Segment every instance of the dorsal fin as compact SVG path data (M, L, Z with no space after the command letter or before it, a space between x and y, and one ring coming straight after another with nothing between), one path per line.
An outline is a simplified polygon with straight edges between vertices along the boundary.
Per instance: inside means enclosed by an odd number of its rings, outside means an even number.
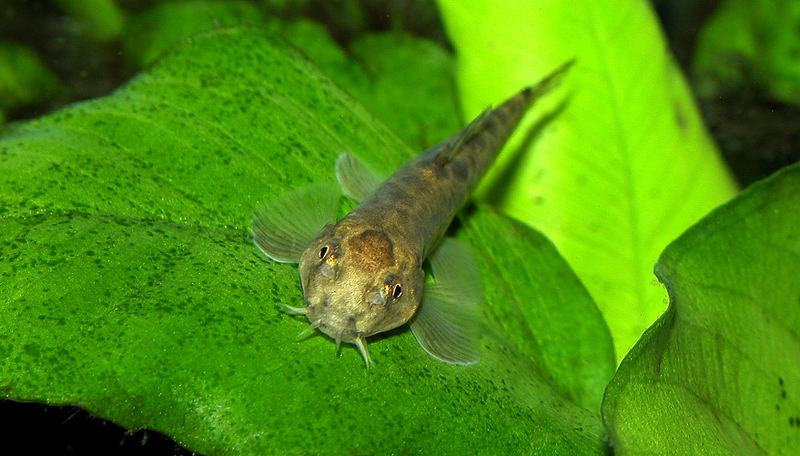
M446 140L440 145L441 149L436 156L436 161L441 164L447 164L460 152L465 144L477 134L481 131L490 117L492 110L491 106L488 106L474 119L463 129Z
M481 132L496 112L505 110L517 116L514 122L514 126L529 107L545 94L559 85L564 75L574 63L574 58L561 65L534 85L527 87L493 111L490 106L485 109L462 130L435 147L439 149L435 159L437 163L444 165L452 161L455 156L463 150L464 145Z

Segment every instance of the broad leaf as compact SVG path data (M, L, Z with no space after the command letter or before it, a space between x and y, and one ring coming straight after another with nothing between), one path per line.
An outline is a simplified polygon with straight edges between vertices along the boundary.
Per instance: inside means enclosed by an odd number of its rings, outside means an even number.
M131 428L146 427L165 432L187 447L204 454L347 453L428 452L432 451L564 454L604 453L604 431L597 415L575 403L595 408L599 387L612 371L610 338L593 304L553 248L532 231L483 209L465 220L461 236L468 239L481 267L488 297L484 310L488 330L481 343L482 362L467 368L438 363L420 350L410 331L399 331L370 341L375 368L366 372L356 350L348 346L337 360L332 342L318 335L297 343L294 337L306 324L278 312L281 304L295 305L303 299L295 266L267 261L249 239L248 224L256 204L309 182L335 182L334 161L341 150L349 150L390 172L414 153L281 39L252 28L221 30L192 38L110 97L72 106L48 117L16 126L0 140L0 209L0 395L19 400L78 404L98 415ZM560 295L573 305L560 310ZM514 238L513 253L501 240Z
M432 42L396 32L382 35L364 35L351 44L350 52L361 65L371 83L347 89L367 108L390 127L402 139L416 150L424 150L442 141L460 128L457 114L457 97L454 78L454 60L451 55ZM408 99L409 94L414 98ZM405 103L398 102L405 99Z
M655 270L670 292L670 308L650 329L623 362L608 389L603 406L604 416L619 454L796 454L800 444L800 257L800 166L795 165L751 187L730 203L713 212L670 245L661 256Z
M531 2L521 0L500 2L440 0L444 20L459 57L459 82L467 117L533 83L559 65L573 58L577 60L565 81L566 95L546 100L517 135L484 186L482 195L507 213L544 232L574 268L602 310L614 337L617 356L622 357L643 332L665 309L665 293L652 276L652 266L663 248L704 213L732 196L735 189L705 131L683 79L670 57L647 1L620 0L566 2L554 0ZM559 114L558 126L539 132L530 126L545 114Z

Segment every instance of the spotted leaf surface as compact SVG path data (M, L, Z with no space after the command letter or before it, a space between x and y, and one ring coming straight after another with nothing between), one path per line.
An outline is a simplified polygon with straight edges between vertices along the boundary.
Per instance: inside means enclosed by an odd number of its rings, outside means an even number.
M144 427L163 432L200 454L363 453L454 451L603 454L606 439L596 405L601 391L596 378L609 378L613 366L610 337L595 307L558 254L531 229L515 226L514 256L496 242L511 233L508 219L480 208L457 230L476 256L489 297L482 307L486 330L480 345L481 363L470 367L449 366L427 356L406 329L370 341L375 366L367 373L355 348L346 346L337 359L333 342L317 334L298 343L294 336L307 324L280 312L281 305L300 305L302 294L295 266L268 261L253 244L247 227L258 203L312 182L335 183L334 161L345 150L390 172L415 153L283 39L254 28L233 28L193 36L113 95L64 108L46 117L10 128L0 142L0 396L18 400L80 405L95 414L133 429ZM528 300L532 289L566 290L579 298L572 308L544 316L521 308L547 309L547 300ZM559 337L526 340L532 329L564 318ZM588 380L572 379L571 362L580 362ZM550 274L537 274L533 266L569 278L561 283ZM538 258L540 263L519 262L515 258ZM514 315L503 309L515 302Z

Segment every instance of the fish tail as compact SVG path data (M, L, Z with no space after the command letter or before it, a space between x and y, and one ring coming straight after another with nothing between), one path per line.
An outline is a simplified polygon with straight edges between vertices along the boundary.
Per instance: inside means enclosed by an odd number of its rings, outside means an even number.
M536 101L550 91L559 86L567 72L575 62L574 57L554 70L539 82L522 90L516 97L512 98L509 103L519 96L519 102L524 105L526 109L532 105Z

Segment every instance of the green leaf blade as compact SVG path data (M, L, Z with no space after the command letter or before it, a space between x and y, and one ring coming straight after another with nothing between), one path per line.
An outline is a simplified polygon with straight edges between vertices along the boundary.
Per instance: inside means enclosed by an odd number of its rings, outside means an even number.
M795 419L800 413L800 290L797 279L800 269L800 239L795 228L800 217L800 168L793 166L755 185L698 223L665 250L655 270L670 291L670 309L645 335L622 365L607 391L602 411L616 446L627 455L679 449L684 452L702 451L748 454L793 454L800 443L799 422ZM681 435L681 446L676 448L674 436Z
M1 395L8 398L85 406L92 413L131 428L145 427L163 432L202 454L345 453L428 452L443 448L457 452L525 451L542 454L604 454L605 434L595 408L578 406L585 388L596 399L597 388L554 385L555 363L534 361L500 330L482 339L483 362L468 368L444 365L426 355L407 330L371 340L375 369L366 372L356 350L348 345L337 359L333 342L319 335L296 343L295 336L307 323L279 313L281 304L298 305L303 297L295 266L272 263L259 254L247 230L258 200L268 199L309 182L335 182L334 162L341 150L351 150L391 171L413 155L403 143L280 38L249 27L203 33L179 46L126 87L105 98L71 106L48 117L16 126L0 140L0 302ZM584 293L581 312L570 316L578 326L587 315L598 329L602 323ZM590 340L571 340L575 344L600 344L610 348L606 332L596 330ZM477 244L504 237L495 231L469 235ZM551 247L540 254L549 262L564 265ZM477 259L509 264L500 251ZM499 303L516 297L501 288L492 294ZM600 359L596 370L609 373L610 361ZM500 223L487 214L486 226ZM527 229L516 234L523 239L531 235ZM537 248L523 242L523 253Z
M579 5L545 1L534 8L522 1L488 5L477 2L440 1L444 19L459 56L459 80L467 116L472 115L537 80L567 60L576 59L560 95L545 99L530 117L556 116L530 143L523 144L524 132L531 132L531 120L523 124L478 194L498 206L505 212L546 233L575 270L603 312L615 341L615 351L619 360L664 309L665 295L652 276L652 266L665 245L711 208L731 197L736 190L704 129L683 78L667 53L654 18L646 2L613 1L601 4L584 0Z
M598 410L606 386L613 374L616 366L610 333L601 314L583 286L549 240L539 233L518 222L483 208L466 217L466 232L480 256L483 276L495 278L486 284L486 300L492 311L487 317L492 330L506 335L543 372L547 372L562 393L588 410Z
M693 68L699 92L705 97L724 96L733 91L752 90L753 86L788 104L800 103L800 70L798 72L796 46L798 33L796 24L800 18L800 6L793 2L762 0L748 2L737 0L726 0L716 9L699 34L693 60Z
M323 72L388 126L402 139L416 150L424 150L447 137L459 128L452 55L434 43L401 32L367 33L355 38L347 50L341 49L322 25L306 20L281 21L267 15L252 3L239 1L194 0L180 3L170 2L157 5L134 16L128 27L124 43L127 57L138 69L150 64L166 50L197 32L239 24L249 24L279 32L289 41L300 48ZM425 102L407 102L410 100L425 100Z

